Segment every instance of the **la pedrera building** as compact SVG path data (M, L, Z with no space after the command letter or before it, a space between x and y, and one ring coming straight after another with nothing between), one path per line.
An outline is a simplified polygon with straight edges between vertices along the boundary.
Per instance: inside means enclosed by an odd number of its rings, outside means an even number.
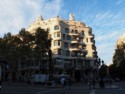
M116 43L116 48L119 44L119 46L123 44L124 43L125 43L124 39L125 41L125 33L122 34L124 35L121 35L118 39Z
M51 35L52 40L51 45L52 55L54 67L54 74L58 74L64 72L71 74L73 76L81 78L82 77L80 77L84 69L89 68L93 68L96 66L97 54L95 43L94 36L92 33L92 28L87 26L85 23L76 20L75 21L73 13L69 15L69 20L67 20L63 19L58 16L54 18L52 18L45 20L41 17L43 16L38 17L26 30L32 33L36 32L36 29L40 27L43 29L48 30L50 35Z

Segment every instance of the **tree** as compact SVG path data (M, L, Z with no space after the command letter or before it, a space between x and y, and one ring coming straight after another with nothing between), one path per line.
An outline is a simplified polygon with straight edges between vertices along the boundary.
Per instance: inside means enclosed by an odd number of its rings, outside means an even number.
M121 43L123 44L117 46L115 50L115 52L113 58L113 65L111 65L116 67L116 71L114 70L113 74L115 71L115 75L121 78L125 77L125 43Z
M31 53L33 48L32 48L34 44L34 36L27 31L23 28L23 30L22 28L18 35L20 39L21 40L19 45L20 51L22 55L21 54L22 58L27 59L25 58L30 58L31 57Z
M115 78L118 74L116 64L112 64L108 66L109 73L112 78Z
M37 56L39 60L39 62L42 58L43 57L47 55L46 53L48 52L51 46L51 40L48 35L49 35L47 30L46 32L44 29L39 28L36 30L35 37L35 46L36 44L35 50L37 54Z
M51 39L48 33L48 31L43 30L45 29L38 28L34 34L32 34L29 32L24 29L26 28L22 28L19 32L19 34L15 35L13 35L10 33L5 34L3 38L0 38L0 56L1 58L6 59L11 66L11 70L16 72L18 71L19 64L20 60L23 64L27 65L27 60L32 60L34 58L39 62L35 62L35 64L37 63L41 63L41 65L43 64L42 60L46 57L52 57L52 56L49 52L49 56L46 54L50 51L51 43Z
M105 78L107 76L108 70L107 72L108 68L107 65L103 64L102 64L99 70L99 77L101 78Z

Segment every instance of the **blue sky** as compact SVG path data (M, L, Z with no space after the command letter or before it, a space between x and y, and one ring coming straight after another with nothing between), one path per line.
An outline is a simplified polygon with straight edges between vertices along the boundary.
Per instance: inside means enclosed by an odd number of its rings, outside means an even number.
M75 17L76 20L84 22L87 25L93 28L93 33L95 36L96 45L98 53L98 56L105 61L106 64L111 64L112 62L112 58L114 51L115 45L117 40L125 31L125 0L0 0L0 35L1 37L5 34L4 33L10 32L13 34L17 34L22 27L27 28L38 16L42 15L44 19L49 19L47 18L56 17L58 14L61 18L68 19L69 17L69 13L74 13Z

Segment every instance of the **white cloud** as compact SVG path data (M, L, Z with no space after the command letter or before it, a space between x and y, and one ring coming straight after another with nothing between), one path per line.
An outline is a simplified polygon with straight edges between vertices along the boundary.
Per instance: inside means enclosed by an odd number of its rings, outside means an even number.
M114 31L114 32L109 31L109 33L105 33L104 35L97 35L95 39L97 39L95 40L99 42L106 41L111 41L115 39L120 35L119 32ZM110 32L111 32L111 33L110 34Z
M55 16L57 16L59 13L63 4L64 3L60 0L54 0L50 1L46 0L1 0L0 5L0 14L1 12L0 17L0 36L3 36L4 33L10 32L14 34L18 33L19 30L24 27L27 28L29 24L31 24L36 18L42 14L42 15L46 17L44 18Z

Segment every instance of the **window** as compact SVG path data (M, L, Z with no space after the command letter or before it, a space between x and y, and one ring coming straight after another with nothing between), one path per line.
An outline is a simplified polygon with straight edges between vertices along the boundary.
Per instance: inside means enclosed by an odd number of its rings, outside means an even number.
M57 24L55 27L54 25L54 30L59 30L59 26Z
M60 46L60 42L62 41L59 40L55 40L54 42L54 46Z
M55 34L54 32L54 38L59 37L60 37L60 32L56 32Z
M90 30L89 32L88 32L90 36L92 33Z
M58 37L60 37L60 33L58 31L57 36Z
M96 49L95 45L92 45L92 49L95 50Z
M61 55L61 49L58 49L58 55Z
M70 56L70 51L67 50L66 52L66 56Z
M79 33L77 32L79 31L75 30L75 34Z
M88 38L86 38L86 42L88 42Z
M67 40L71 40L71 36L67 35Z
M63 34L63 40L65 40L65 34Z
M66 42L64 42L64 47L67 48L68 48L68 43Z
M65 28L65 33L69 33L69 29L67 28Z
M92 43L94 41L92 37L90 40Z
M71 33L75 32L73 31L75 30L71 30Z
M81 35L84 35L84 31L80 32L83 34Z

